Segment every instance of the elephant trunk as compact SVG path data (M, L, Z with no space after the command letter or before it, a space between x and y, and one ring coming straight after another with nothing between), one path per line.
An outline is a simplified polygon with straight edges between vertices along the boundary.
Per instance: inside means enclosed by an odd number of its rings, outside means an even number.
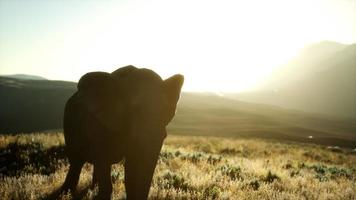
M127 198L129 200L138 200L147 199L153 175L158 158L161 148L163 140L145 140L147 141L137 142L135 146L129 147L127 155L125 159L125 183Z

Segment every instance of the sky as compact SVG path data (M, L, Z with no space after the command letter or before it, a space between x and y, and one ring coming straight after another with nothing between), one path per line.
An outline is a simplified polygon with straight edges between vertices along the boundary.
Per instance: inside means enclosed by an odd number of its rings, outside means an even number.
M245 0L215 0L180 0L176 1L164 0L44 0L0 0L0 74L28 74L39 75L50 79L76 81L85 73L91 71L105 71L110 72L120 67L131 64L140 67L153 69L165 79L177 72L185 76L184 91L236 92L252 90L282 64L297 54L300 49L309 44L325 40L349 44L356 42L356 0L300 0L296 1L282 0Z

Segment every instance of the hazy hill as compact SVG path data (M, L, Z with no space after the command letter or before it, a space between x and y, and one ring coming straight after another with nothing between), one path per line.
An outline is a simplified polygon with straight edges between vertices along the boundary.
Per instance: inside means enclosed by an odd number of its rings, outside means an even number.
M51 129L62 128L62 116L65 102L74 91L76 87L76 83L60 81L36 80L25 80L12 78L0 77L0 123L1 121L0 129L0 133L8 133L27 132Z
M306 79L311 78L320 78L318 77L312 77L325 71L341 67L355 68L356 62L355 53L355 44L351 45L346 45L328 41L324 41L319 43L313 44L304 48L297 56L284 65L277 69L275 71L269 78L266 82L263 89L283 89L298 84Z
M274 73L266 82L263 87L256 91L241 94L229 95L240 100L280 106L288 108L302 110L309 112L321 113L346 118L356 119L356 44L346 46L341 44L326 42L322 42L305 49L301 54Z
M46 78L39 76L34 75L22 74L14 74L12 75L0 75L0 77L4 77L13 78L25 80L47 80Z
M331 67L327 63L323 63L345 48L347 45L329 41L325 41L313 44L312 44L302 49L296 57L292 59L287 63L276 70L269 79L265 82L265 89L280 89L287 86L292 83L302 80L306 77L324 70Z
M175 118L169 127L170 133L193 135L235 136L247 137L271 138L307 142L314 142L323 144L347 146L352 147L356 144L356 123L353 121L341 120L320 115L306 113L294 110L289 110L279 107L243 102L213 95L200 94L194 93L183 93ZM313 136L313 139L309 139L308 136Z
M351 121L343 121L319 115L313 115L293 110L288 110L278 107L259 104L248 103L221 97L216 95L200 93L182 93L176 116L169 127L169 133L176 134L199 135L229 136L250 137L258 137L290 140L308 142L312 142L353 147L356 142L356 124ZM0 119L1 123L0 128L0 133L9 133L28 132L62 128L62 117L65 102L76 89L76 83L60 81L36 80L22 80L2 77L0 80ZM308 139L308 136L313 136L313 139Z

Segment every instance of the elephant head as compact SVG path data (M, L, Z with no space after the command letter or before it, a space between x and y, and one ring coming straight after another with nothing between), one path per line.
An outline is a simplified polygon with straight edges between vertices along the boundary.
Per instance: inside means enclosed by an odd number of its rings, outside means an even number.
M119 162L124 156L125 162L125 185L128 199L146 199L148 194L152 177L163 141L167 134L166 127L174 116L181 89L185 78L178 74L164 80L152 70L146 69L140 69L133 66L126 66L111 73L99 72L91 72L84 75L78 83L78 92L67 102L64 119L64 133L71 167L69 171L64 185L73 185L73 174L78 175L72 170L72 164L78 160L82 163L88 161L94 163L94 177L99 178L99 195L107 196L111 191L110 173L108 173L109 167L113 162ZM92 148L87 153L77 154L71 158L71 152L84 151L76 146ZM110 154L117 151L119 155L115 160ZM87 138L86 140L76 139L76 135ZM88 143L79 145L78 143Z
M133 66L126 66L111 73L99 72L91 72L83 75L78 83L78 94L84 99L83 103L90 113L101 123L110 130L122 130L124 127L129 129L128 135L133 139L138 139L146 136L152 138L158 134L164 138L166 134L165 128L174 116L182 85L184 81L184 76L177 74L163 81L161 77L151 70L147 69L139 69Z

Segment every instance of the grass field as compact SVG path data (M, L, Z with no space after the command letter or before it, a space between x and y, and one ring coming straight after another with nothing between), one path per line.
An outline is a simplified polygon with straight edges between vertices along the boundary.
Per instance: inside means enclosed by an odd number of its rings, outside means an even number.
M273 140L228 138L189 136L169 136L164 143L154 176L150 192L149 199L330 199L335 200L356 199L356 153L350 149L331 148L310 144L281 142ZM60 187L64 180L68 166L63 149L64 142L62 133L32 133L34 134L0 135L0 159L8 165L0 169L0 199L38 199ZM92 167L89 163L83 168L78 189L83 199L93 199L98 188L90 189ZM125 195L123 167L120 163L112 167L113 194L112 199L124 199ZM71 194L64 194L61 199L71 199Z

